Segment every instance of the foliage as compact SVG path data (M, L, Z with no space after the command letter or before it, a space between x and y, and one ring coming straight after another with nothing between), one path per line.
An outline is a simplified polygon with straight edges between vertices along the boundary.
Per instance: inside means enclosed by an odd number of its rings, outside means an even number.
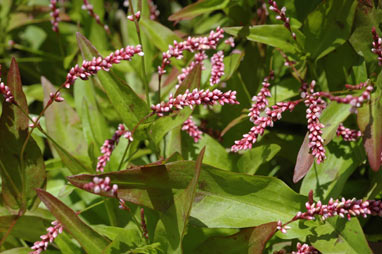
M380 173L382 157L382 59L381 2L368 0L298 0L172 1L132 0L120 1L98 0L1 0L0 5L0 71L0 176L0 253L169 253L372 253L380 248L382 215L382 178Z

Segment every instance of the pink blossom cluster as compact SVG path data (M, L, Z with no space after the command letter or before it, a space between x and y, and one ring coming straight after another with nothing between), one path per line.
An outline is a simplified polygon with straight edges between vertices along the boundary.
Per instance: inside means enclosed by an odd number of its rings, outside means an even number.
M52 18L51 22L52 26L52 30L57 33L59 32L59 30L58 25L60 20L59 15L59 8L57 8L57 0L50 0L50 2L49 6L50 10L51 10L50 15Z
M14 101L14 97L9 87L7 86L2 82L1 83L1 78L0 81L0 92L3 96L6 102L11 103L15 102Z
M194 57L194 59L186 68L182 68L182 73L177 77L178 81L178 85L177 83L176 88L177 90L179 87L190 73L196 65L201 64L203 70L204 68L203 61L208 58L204 51L199 51L201 52L196 53Z
M64 101L64 98L62 97L60 92L56 92L56 93L51 92L49 95L51 101L60 102Z
M218 51L218 52L214 54L211 58L211 63L212 67L210 80L210 84L211 86L215 85L219 83L221 78L224 74L224 61L223 63L224 57L224 52L222 51Z
M382 65L382 38L378 36L375 26L374 28L373 26L372 30L373 40L372 47L371 51L378 56L378 64L381 65Z
M107 163L110 159L112 153L119 141L119 140L122 136L129 140L131 143L133 140L132 133L126 129L124 125L120 123L117 130L114 134L111 139L109 139L105 140L104 144L102 145L101 150L102 155L98 157L97 167L96 168L97 172L103 172L105 167Z
M187 89L184 94L180 94L174 98L172 94L169 97L168 102L162 102L158 104L151 106L151 110L159 116L162 116L166 113L170 113L176 110L180 110L187 106L192 108L196 105L214 105L218 104L222 105L227 104L240 104L236 99L236 91L231 91L223 92L217 89L211 90L201 90L195 89L191 92Z
M317 254L319 253L318 250L313 247L308 245L309 244L301 244L299 241L297 244L297 252L293 251L292 254Z
M113 184L111 187L110 179L109 177L105 177L105 179L97 177L94 177L92 182L87 183L83 186L84 188L85 189L89 191L97 194L103 192L107 192L111 191L111 192L114 196L117 192L118 190L118 186L117 184Z
M382 202L379 200L368 200L366 201L354 199L356 198L346 200L345 198L335 200L331 198L326 206L319 200L317 203L309 202L306 203L307 212L298 212L292 220L294 221L300 219L310 220L314 220L316 215L320 216L324 220L330 217L337 216L344 218L346 217L350 221L351 217L362 216L365 218L369 215L378 216L382 216Z
M287 233L287 229L288 231L291 227L284 224L281 224L283 223L279 220L277 223L277 225L276 229L280 231L285 234Z
M203 51L211 49L215 49L220 39L224 37L223 35L224 31L219 27L214 31L210 32L209 36L205 37L188 37L187 41L180 42L174 41L174 44L169 46L169 49L165 52L163 52L162 64L158 68L158 72L160 76L166 73L165 67L171 63L170 58L183 59L183 52L186 51L192 52L199 51Z
M187 132L194 140L195 144L196 143L201 139L202 131L200 131L198 127L192 119L192 116L191 116L183 123L182 128L182 130Z
M362 82L359 84L353 85L349 84L345 84L345 87L350 90L360 90L368 86L368 82Z
M136 46L128 46L111 53L106 58L100 57L95 57L90 61L84 60L81 66L77 65L71 68L70 72L67 75L66 80L64 84L67 89L72 85L73 85L76 79L79 78L86 80L91 76L96 74L100 70L109 71L113 64L117 64L124 60L130 61L135 54L138 54L139 56L143 56L142 48L140 44Z
M36 241L32 247L31 248L33 251L29 253L31 254L39 254L47 249L49 244L53 242L57 236L63 232L63 227L60 222L59 222L56 220L51 223L52 225L51 227L47 228L47 234L40 236L41 240L42 241Z
M295 33L291 31L290 21L290 17L286 17L286 8L285 6L281 8L281 11L278 7L276 1L272 0L267 1L270 5L269 9L277 14L276 19L284 22L284 26L289 30L294 40L296 40L296 35Z
M249 133L243 135L243 139L235 141L235 144L231 147L231 151L236 152L243 150L251 149L253 144L257 141L258 137L259 136L263 135L266 127L273 127L274 122L281 119L282 113L288 110L292 111L299 102L300 101L293 101L289 102L280 102L272 106L272 109L268 108L266 110L266 116L262 117L262 116L257 117L254 121L254 125L251 129Z
M127 19L131 21L137 20L138 21L140 20L141 12L139 11L137 12L133 15L129 15L128 14Z
M95 19L98 25L102 26L108 34L109 32L110 34L110 30L108 26L108 25L102 23L100 19L99 15L98 15L94 12L94 8L93 5L88 2L88 0L83 0L83 2L82 9L88 11L89 15Z
M328 92L318 92L314 94L314 96L319 97L325 97L332 101L334 101L338 103L349 104L353 106L354 107L361 107L364 102L370 99L371 92L373 91L373 86L369 85L368 85L365 90L361 95L357 97L350 95L348 95L344 97L335 96ZM361 84L357 85L360 87L364 85L362 82Z
M316 82L312 80L310 87L310 92L307 93L304 102L307 107L306 114L308 125L307 127L309 132L308 136L309 140L309 147L318 164L326 158L324 145L324 141L322 137L322 130L325 126L320 122L319 118L323 110L326 106L326 103L319 97L314 96L314 89Z
M150 19L152 20L156 20L160 13L160 12L157 7L158 6L154 4L152 0L148 0L148 4L150 12Z
M347 128L341 123L338 128L336 132L337 136L341 136L345 141L355 141L362 136L362 135L361 131L357 130L354 130Z
M268 102L267 97L271 97L271 94L269 88L271 84L269 83L274 77L274 73L272 70L269 75L269 76L265 77L263 82L262 83L262 87L260 91L257 95L252 98L253 103L249 113L248 116L250 117L250 121L255 122L259 116L261 112L268 106Z
M224 41L224 43L232 47L232 48L236 46L235 45L234 38L232 37L230 37Z

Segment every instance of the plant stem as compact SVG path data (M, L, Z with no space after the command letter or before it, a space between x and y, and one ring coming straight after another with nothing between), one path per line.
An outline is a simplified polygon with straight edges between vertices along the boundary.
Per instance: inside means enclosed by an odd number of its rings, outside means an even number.
M138 37L139 43L140 44L142 48L142 52L144 52L140 29L138 20L136 19L133 5L132 0L129 0L129 6L133 20L134 21ZM146 100L148 105L150 105L149 88L145 67L144 55L143 54L141 64L142 66L143 80L145 88Z
M4 244L7 238L11 232L17 222L17 221L23 214L22 210L19 210L18 214L16 216L12 221L10 226L7 231L2 238L0 242L0 247Z

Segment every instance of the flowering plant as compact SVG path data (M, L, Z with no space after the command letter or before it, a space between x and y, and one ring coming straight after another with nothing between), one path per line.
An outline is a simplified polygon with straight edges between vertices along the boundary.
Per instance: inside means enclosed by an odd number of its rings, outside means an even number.
M380 16L382 6L375 0L314 0L303 2L296 0L236 0L181 1L137 0L115 1L76 0L70 1L45 0L41 1L0 1L0 26L3 36L0 45L0 173L1 177L0 222L0 253L306 253L372 253L379 248L382 218L381 186L382 136L382 36Z

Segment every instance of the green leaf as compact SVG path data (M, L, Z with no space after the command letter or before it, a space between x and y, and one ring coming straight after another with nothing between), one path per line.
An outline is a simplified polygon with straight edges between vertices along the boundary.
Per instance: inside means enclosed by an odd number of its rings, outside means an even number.
M45 205L49 210L63 226L65 231L72 235L72 237L76 239L85 250L88 253L102 253L103 249L105 249L110 242L110 241L106 239L100 235L90 227L82 221L74 211L56 198L50 194L42 190L38 189L37 192L39 197Z
M196 144L188 135L183 132L182 139L182 153L183 157L187 160L192 160L196 159L198 154L205 145L206 149L204 159L204 163L214 167L226 170L232 171L235 167L234 163L235 155L226 151L226 149L216 140L207 134L202 135L202 139L200 139Z
M88 157L87 150L87 142L86 142L81 129L81 122L76 112L64 101L62 102L53 102L45 112L45 118L48 135L49 133L49 138L57 153L73 174L84 171L91 172L91 163ZM50 93L54 93L56 90L54 87L46 78L42 77L41 80L44 90L44 105L46 105L50 99Z
M363 134L364 146L367 154L370 167L375 171L378 171L381 165L382 143L382 102L381 100L382 96L381 89L377 88L378 90L372 94L369 103L365 103L358 111L357 118L358 125ZM382 83L382 74L380 74L378 78L377 83Z
M189 73L182 83L180 85L176 91L174 96L185 93L185 92L187 89L191 91L196 88L199 89L200 87L201 80L202 68L201 64L198 64L194 66L194 67Z
M208 227L220 227L231 228L250 227L278 220L289 221L304 205L307 199L293 191L285 184L277 178L262 176L253 176L217 169L203 164L200 175L199 184L191 213L192 217L198 219L199 223ZM166 211L171 206L173 198L173 191L186 189L194 175L195 162L189 161L179 161L163 165L136 167L122 171L98 175L100 177L110 176L111 182L119 185L118 193L119 197L127 201L161 211ZM81 188L92 179L94 175L79 175L67 177L74 186ZM105 192L100 195L107 195Z
M23 112L28 113L27 101L23 92L19 70L16 60L13 57L7 79L7 85L10 89L19 108L15 105L8 103L4 101L2 107L2 114L0 120L0 171L2 179L2 197L4 204L8 207L15 209L19 209L24 210L38 204L36 198L35 188L44 188L46 179L45 166L42 154L38 146L31 136L23 153L23 161L21 161L21 151L28 134L28 118Z
M241 51L235 51L230 54L230 55L224 58L224 75L222 76L221 81L225 81L231 78L232 76L237 70L240 64L243 59L244 55L244 51L239 50Z
M121 80L114 74L111 72L100 71L97 75L101 84L105 91L110 101L116 110L127 127L131 130L135 127L140 120L150 113L149 107L147 105L131 88L131 87ZM84 36L77 32L77 39L81 52L87 52L83 54L88 57L88 54L98 55L95 49L91 44Z
M222 253L229 254L249 254L247 253L256 254L262 254L266 243L273 235L276 232L277 222L269 222L271 223L264 224L257 227L251 228L243 229L238 233L228 237L215 237L211 238L206 241L197 249L197 253L204 254L202 253L218 254Z
M334 137L339 124L343 122L351 113L351 105L347 104L340 104L335 102L331 102L323 112L320 118L320 122L324 124L325 128L324 126L322 137L324 140L324 145L328 144ZM307 133L305 137L304 141L299 151L294 172L293 180L295 183L302 179L306 174L309 170L314 162L314 158L310 153L309 142Z
M4 233L8 231L9 228L14 222L16 220L14 227L12 228L11 235L17 238L32 242L39 240L41 235L46 234L46 228L51 224L47 220L40 217L34 216L25 215L18 218L16 215L10 215L6 216L0 216L0 233Z
M199 15L209 13L213 11L222 9L226 7L230 1L228 0L201 0L197 2L189 5L175 13L170 16L169 19L171 21L178 21L187 19L191 19Z
M309 170L302 182L300 193L304 195L308 195L309 191L313 189L314 196L316 200L321 200L322 202L326 202L331 198L338 198L340 195L347 180L363 161L365 156L363 151L359 145L352 142L344 142L346 141L339 142L339 138L326 146L326 153L327 157L325 161L318 165L314 164Z
M177 194L173 198L173 203L168 209L168 210L162 213L154 235L154 240L161 243L161 249L166 253L183 253L182 249L182 243L191 210L192 205L194 200L202 166L203 156L204 156L205 148L203 148L200 153L196 162L195 169L195 174L191 181L188 185L186 189Z
M241 157L237 162L237 167L239 172L246 173L252 175L256 173L256 172L262 164L268 162L279 152L281 148L279 145L275 144L268 144L270 145L265 145L257 146L250 150L244 153Z
M15 248L0 252L2 253L0 254L29 254L31 252L31 248L25 247L17 247L19 248Z
M311 53L311 57L316 61L331 52L346 41L350 35L357 5L358 2L353 0L328 0L321 3L316 10L309 14L304 23L303 30L306 37L305 44L305 49Z
M295 45L292 37L289 31L281 24L275 25L258 25L249 27L225 27L224 30L225 32L234 36L237 36L244 32L245 36L248 40L263 43L269 45L273 47L279 48L285 52L290 53L296 53L297 49ZM302 35L296 31L297 37L299 41L303 35Z
M168 116L161 117L153 122L150 127L148 133L154 143L154 144L158 145L164 136L170 131L178 126L180 126L191 115L192 111L190 108L185 108L175 113Z
M181 41L181 38L171 30L158 22L148 19L144 18L140 20L140 24L142 25L142 29L148 37L153 44L161 51L164 52L168 50L169 45L172 45L174 41Z

